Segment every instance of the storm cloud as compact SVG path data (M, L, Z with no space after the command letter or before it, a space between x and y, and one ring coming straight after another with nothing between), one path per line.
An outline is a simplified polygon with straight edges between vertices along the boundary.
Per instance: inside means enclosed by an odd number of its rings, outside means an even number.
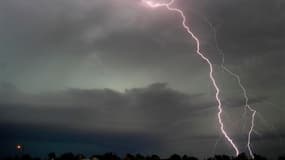
M154 146L152 149L165 155L175 152L190 153L201 156L208 154L220 134L217 124L215 94L208 76L208 66L196 55L193 40L188 38L180 25L181 20L177 15L162 8L154 10L145 6L138 0L59 0L55 1L39 0L10 0L0 2L0 125L7 131L2 137L7 137L9 131L14 133L21 131L32 138L35 134L26 130L43 130L44 126L48 128L44 133L54 133L60 128L67 131L62 134L71 135L80 131L87 133L94 133L94 137L100 137L104 134L127 138L131 135L137 135L132 139L147 138L147 145L134 144L141 147L137 149L143 151L148 144ZM225 65L239 75L248 92L250 105L258 110L256 133L253 138L253 144L257 153L267 152L269 156L281 152L280 148L284 147L283 138L285 125L284 120L284 96L285 67L284 63L285 11L285 2L281 0L266 1L262 0L226 0L202 0L196 1L178 0L174 5L184 10L188 19L188 23L200 39L203 53L209 57L214 64L214 73L221 90L221 95L225 111L223 117L230 133L244 151L248 114L242 118L244 99L235 79L221 69L222 58L216 46L214 31L216 31L216 40L225 57ZM215 153L232 153L231 148L222 140ZM8 136L8 139L15 140L15 136ZM48 139L44 135L41 139Z

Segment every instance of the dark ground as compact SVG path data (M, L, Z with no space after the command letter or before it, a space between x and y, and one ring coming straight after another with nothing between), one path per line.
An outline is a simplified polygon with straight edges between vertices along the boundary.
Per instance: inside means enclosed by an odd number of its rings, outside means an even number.
M44 160L199 160L198 158L190 156L185 155L181 156L176 154L174 154L168 158L160 158L158 155L144 156L140 154L132 155L133 154L128 154L123 157L120 157L115 154L111 153L106 153L102 155L94 155L90 157L86 157L82 154L65 153L61 155L57 155L54 153L49 153L46 158L42 158ZM236 157L234 157L226 155L215 155L214 157L210 157L203 160L252 160L245 154L243 153ZM41 160L41 158L34 157L28 154L23 154L23 155L19 152L18 154L12 157L7 157L2 159L5 160ZM259 155L255 155L255 160L267 160L267 158ZM285 156L279 156L278 160L285 160Z

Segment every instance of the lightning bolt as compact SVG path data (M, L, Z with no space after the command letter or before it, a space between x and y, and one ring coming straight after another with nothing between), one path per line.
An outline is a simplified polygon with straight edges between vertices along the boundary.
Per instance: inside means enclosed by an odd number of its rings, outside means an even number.
M254 129L256 116L259 116L259 118L267 124L266 120L264 119L260 113L259 113L248 104L249 100L246 88L244 86L241 81L241 79L239 75L231 70L227 67L225 65L225 55L223 51L219 46L219 44L217 38L217 31L215 27L209 20L207 17L203 17L203 18L213 31L216 48L218 52L222 57L222 59L221 68L235 78L237 82L243 93L243 95L245 102L244 107L245 105L245 110L243 116L243 118L245 114L248 109L252 114L251 115L251 123L247 138L247 147L249 152L252 159L256 158L255 157L252 150L251 145L251 139L252 133L253 133L260 136L262 135L255 130ZM270 129L271 131L276 130L275 127L270 125ZM269 101L264 101L267 102L269 104L275 106L273 105L276 105ZM282 143L280 139L280 135L276 134L279 138L280 144ZM214 146L214 148L216 148L218 141L217 141Z
M210 69L209 74L210 79L214 87L216 92L215 97L218 104L218 108L219 112L217 114L218 120L220 125L220 129L222 133L226 139L231 145L235 151L236 156L239 155L239 151L237 146L236 145L225 130L224 128L224 124L222 119L222 115L223 111L222 105L220 97L220 90L217 84L213 74L213 65L209 59L200 51L200 42L197 36L192 32L190 28L186 23L186 17L184 13L181 9L170 6L176 1L174 0L169 1L171 2L165 3L156 3L152 1L148 0L142 0L142 2L152 8L165 7L167 10L178 13L181 16L182 20L182 25L183 27L191 38L195 40L196 44L196 52L204 61L208 63L209 69Z
M247 95L247 92L244 86L241 82L241 80L239 76L240 75L238 75L230 70L226 67L223 65L222 64L222 68L226 71L231 75L236 78L237 81L241 89L242 89L245 100L245 106L251 113L252 111L251 118L251 122L250 129L248 133L248 136L247 147L249 151L250 155L252 158L253 159L254 159L254 155L251 148L251 136L254 128L255 116L257 111L252 108L248 103L249 99Z
M222 62L221 66L223 70L224 70L230 75L235 78L239 86L242 91L245 102L244 107L245 105L245 112L243 113L246 113L246 109L247 109L252 113L251 116L251 122L250 127L247 138L247 147L250 155L252 159L254 159L254 155L251 146L251 136L254 131L255 117L257 111L252 108L249 104L249 100L248 96L247 91L244 85L242 84L241 79L239 75L235 73L227 67L225 65L225 56L223 51L219 46L219 44L217 38L217 33L216 29L211 22L207 19L204 20L209 24L210 28L212 28L214 35L214 39L216 47L219 53L222 57Z

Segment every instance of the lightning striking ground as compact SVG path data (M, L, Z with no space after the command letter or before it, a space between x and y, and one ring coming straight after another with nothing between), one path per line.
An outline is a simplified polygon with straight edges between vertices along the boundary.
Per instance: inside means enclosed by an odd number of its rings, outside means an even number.
M251 112L252 112L251 118L251 122L250 129L248 133L248 137L247 146L251 157L254 159L254 155L251 148L251 136L254 128L254 124L255 120L256 110L253 109L248 103L249 99L247 95L247 92L244 86L241 82L241 80L239 76L240 75L238 75L234 73L226 67L223 65L222 64L223 69L229 73L231 75L236 78L237 81L241 89L242 89L245 100L245 107Z
M245 105L245 112L243 113L246 113L246 109L247 109L252 113L251 116L251 122L250 127L247 138L247 147L250 155L252 159L254 159L254 155L251 146L251 138L253 131L254 133L255 116L257 112L257 111L252 108L249 104L249 100L246 88L244 86L242 83L239 75L235 73L227 67L225 65L225 56L223 51L219 46L219 44L217 38L217 33L216 29L213 25L213 24L208 21L208 19L206 19L206 21L212 29L214 33L214 39L216 47L219 53L222 57L222 62L221 66L223 70L224 70L230 75L235 78L239 86L243 93L243 95L245 102L244 107Z
M164 7L168 9L170 11L178 13L181 16L182 20L182 25L183 27L192 38L193 39L195 40L196 44L196 52L202 59L208 63L210 71L209 74L210 79L214 87L216 92L215 97L218 104L218 108L219 112L217 114L218 120L220 125L220 129L222 133L226 139L232 146L235 151L236 156L239 155L239 150L237 146L233 141L233 139L229 137L228 133L226 132L224 128L224 124L222 119L222 115L223 111L222 105L220 97L220 90L217 84L213 74L213 65L209 59L200 51L200 42L197 36L192 32L190 28L186 23L186 17L183 11L182 10L171 6L174 2L176 0L171 0L170 2L166 3L156 3L152 1L148 0L142 0L142 2L146 4L150 7L153 8Z

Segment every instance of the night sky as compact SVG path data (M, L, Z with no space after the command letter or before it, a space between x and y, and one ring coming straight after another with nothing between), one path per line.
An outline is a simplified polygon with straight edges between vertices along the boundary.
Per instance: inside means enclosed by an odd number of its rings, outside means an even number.
M174 153L205 157L215 154L234 154L234 150L222 136L217 121L217 104L214 97L215 91L208 77L209 66L195 54L195 42L187 36L181 25L181 17L162 8L150 9L137 0L0 0L0 155L14 155L16 144L23 144L25 152L41 157L52 151L59 153L70 151L77 153L92 154L108 152L114 152L122 155L128 153L158 154L162 156L168 156ZM216 46L215 38L225 57L225 65L239 75L248 92L250 105L257 110L255 131L252 137L252 147L254 152L271 157L284 153L285 143L285 102L284 98L285 66L285 0L176 0L175 6L184 10L187 17L187 22L200 39L202 51L214 63L214 74L221 89L221 97L225 111L223 116L227 131L241 151L247 152L246 143L249 128L250 112L244 113L244 101L242 93L235 80L221 68L222 57Z

